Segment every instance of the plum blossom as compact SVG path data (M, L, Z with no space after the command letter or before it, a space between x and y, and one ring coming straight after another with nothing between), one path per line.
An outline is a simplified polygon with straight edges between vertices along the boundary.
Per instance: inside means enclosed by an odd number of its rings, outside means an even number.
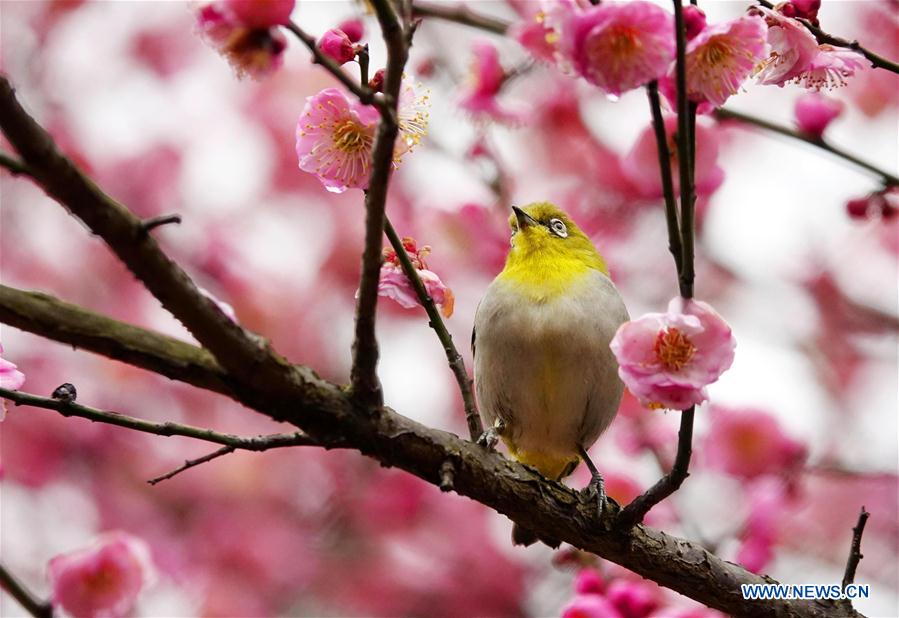
M371 163L371 155L379 114L375 108L347 98L343 92L335 88L328 88L308 98L296 126L296 149L300 169L316 175L329 191L340 193L349 188L367 188ZM398 112L399 133L394 150L394 166L398 165L402 156L418 144L427 132L429 93L420 94L415 86L405 83L400 94Z
M564 21L560 44L561 53L570 61L577 72L609 95L616 96L667 74L675 53L674 27L672 15L654 4L640 0L630 2L606 2L583 11L571 12Z
M767 38L770 49L768 57L760 62L756 67L758 82L764 85L775 84L781 86L796 78L810 67L812 61L818 53L818 44L813 35L799 22L767 9L754 6L750 14L756 15L760 14L768 25Z
M317 43L317 45L322 52L333 59L339 64L342 65L353 60L356 55L356 48L349 36L343 31L339 29L330 29L324 33Z
M573 599L562 609L561 618L625 618L606 597L596 594L579 594Z
M99 536L91 547L81 550L57 556L50 560L48 568L52 589L52 602L66 610L71 615L81 617L113 618L127 615L141 592L155 576L148 546L143 540L123 532L113 532Z
M643 404L652 407L685 410L708 399L706 386L716 380L733 363L735 342L731 329L710 305L701 301L673 298L666 313L650 313L622 325L615 334L610 346L619 364L619 375L626 386Z
M717 107L723 105L728 98L738 92L741 85L752 72L755 66L767 56L766 23L758 16L744 16L736 19L706 27L689 42L686 49L687 81L688 97L695 102L708 102ZM675 90L674 74L672 72L665 80L670 83L670 89Z
M378 291L379 295L390 298L403 307L409 309L420 305L417 294L411 282L404 273L396 252L391 248L385 248L383 252L384 260L381 270ZM428 294L437 306L441 308L443 315L448 318L452 315L454 306L454 296L451 290L443 284L438 275L429 269L424 259L432 249L427 245L418 250L416 241L406 236L402 242L407 254L416 270Z
M820 138L831 122L841 115L845 107L842 102L816 93L806 93L799 98L794 107L794 116L799 130L814 137Z
M344 21L339 24L338 29L346 34L346 35L352 43L358 43L364 37L365 31L363 20L356 18L352 18Z
M459 102L459 106L475 116L485 116L501 122L513 123L521 120L523 115L519 112L511 111L500 105L496 98L508 76L499 61L499 55L495 46L486 42L478 42L473 45L472 49L474 57L470 74L470 83Z
M18 370L15 364L2 358L3 350L2 344L0 344L0 388L11 390L17 390L22 386L25 381L25 376L22 372ZM6 413L6 399L0 399L0 421L4 420Z
M733 409L715 406L710 413L711 422L703 450L707 463L712 467L742 478L750 479L765 474L775 474L787 472L802 463L806 455L806 449L804 445L788 436L774 417L763 411L755 409Z
M823 89L830 90L847 85L846 80L858 71L866 68L869 64L863 55L854 51L823 44L818 47L818 52L811 61L810 65L795 78L796 83L810 90L819 91Z
M750 571L761 573L774 557L774 549L778 541L779 534L778 515L783 512L784 506L789 499L786 487L780 480L771 477L754 482L749 489L749 502L751 509L744 526L744 537L736 557L737 561Z
M228 60L239 77L249 76L258 79L266 76L281 66L287 42L285 37L276 27L287 23L295 4L295 0L215 0L202 5L197 13L197 29L206 41Z
M640 581L634 581L623 579L617 579L611 583L606 592L606 596L617 609L619 613L627 618L642 618L648 616L660 606L660 597L658 588L653 585Z

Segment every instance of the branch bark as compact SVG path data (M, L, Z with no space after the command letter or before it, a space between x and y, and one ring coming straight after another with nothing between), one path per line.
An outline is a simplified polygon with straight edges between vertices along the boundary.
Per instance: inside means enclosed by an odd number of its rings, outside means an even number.
M424 426L387 408L379 408L369 415L361 415L344 390L319 378L308 368L291 367L291 401L269 397L262 386L241 387L227 392L246 405L279 420L288 419L313 439L325 443L343 439L345 445L388 466L398 467L438 486L444 480L447 460L453 464L452 488L546 537L554 538L618 563L640 575L716 609L737 616L859 616L854 610L829 601L767 600L749 601L742 599L740 584L777 583L751 573L737 565L721 560L698 545L641 525L625 530L611 530L611 517L604 528L597 528L596 502L582 498L578 492L450 433ZM150 369L161 369L165 375L206 388L217 385L221 369L207 352L188 344L73 307L49 297L0 288L0 317L5 323L10 297L16 301L17 311L58 306L65 309L54 315L56 324L47 324L45 318L19 321L32 332L65 342L78 341L83 348ZM112 336L96 337L96 330L127 334L129 341L112 343ZM605 507L615 513L615 504Z
M414 2L412 7L413 15L423 17L440 19L481 29L499 35L504 35L507 31L511 24L503 20L473 12L465 5L446 6L446 4Z
M36 597L20 582L0 563L0 587L9 593L12 597L16 599L29 614L35 618L53 618L54 614L53 606L48 602L41 601Z

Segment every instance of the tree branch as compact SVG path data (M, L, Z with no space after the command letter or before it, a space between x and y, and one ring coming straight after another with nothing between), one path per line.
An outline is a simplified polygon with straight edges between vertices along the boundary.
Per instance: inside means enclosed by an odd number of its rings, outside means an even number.
M482 422L476 404L472 389L472 380L467 371L462 357L454 345L452 337L445 325L432 299L429 295L406 251L399 236L389 220L385 218L385 232L400 262L404 273L412 284L415 291L429 318L429 325L436 333L444 349L448 363L458 384L462 396L466 419L470 437L473 441L478 439L483 432Z
M0 563L0 588L6 590L29 614L35 618L53 618L54 612L52 604L48 602L41 601L35 596L20 582Z
M697 105L689 101L686 84L686 33L681 0L674 0L674 9L677 50L676 67L678 123L677 140L681 206L680 233L681 256L679 262L675 259L678 269L680 293L685 300L693 297L694 271L694 216L695 196L693 184L694 172L693 157L695 150L695 118ZM628 528L642 521L651 508L669 496L680 487L689 475L689 465L692 453L692 439L695 411L695 405L681 413L676 456L671 470L645 492L636 498L622 510L616 524L623 528ZM665 210L668 217L669 234L673 226L671 208ZM660 159L663 176L668 163ZM654 125L657 101L653 101ZM672 194L666 201L674 199ZM649 96L652 100L652 88ZM659 140L657 126L656 135Z
M105 194L67 158L61 154L50 135L21 107L7 78L0 74L0 128L31 171L34 179L46 192L105 241L118 257L147 288L215 357L230 373L235 380L265 384L273 397L282 389L287 362L251 337L219 309L214 301L201 294L186 273L163 252L153 237L143 231L142 221L126 208Z
M396 466L437 486L445 479L446 461L453 463L453 489L507 516L531 530L609 559L636 573L712 607L734 615L783 616L858 616L853 610L827 601L766 600L746 601L742 598L740 583L774 583L720 559L698 545L641 525L625 530L596 529L596 502L582 499L573 489L546 479L532 470L442 430L428 428L387 408L380 408L370 415L361 415L344 390L317 377L308 368L292 367L292 399L288 402L267 395L263 387L250 385L224 391L249 406L278 420L289 419L315 441L327 444L342 440L346 448L353 448L387 466ZM208 353L191 345L62 303L47 296L0 288L0 316L5 322L10 298L16 299L14 316L32 306L39 310L37 320L22 320L31 331L68 343L77 342L84 348L206 388L220 385L221 369ZM46 306L64 309L54 314L57 325L45 324L50 312ZM129 339L116 343L111 340L121 332ZM97 331L108 330L108 336L97 336Z
M657 81L652 81L647 86L647 92L650 104L657 149L664 198L669 241L669 249L675 262L676 270L679 279L682 271L682 251L677 211L677 205L674 193L669 151L667 134L662 113Z
M489 16L479 14L472 11L466 6L461 4L450 6L445 4L414 2L412 7L414 16L435 18L477 28L503 36L507 31L511 24L503 20Z
M803 24L815 37L819 43L826 44L851 49L860 53L871 62L874 67L881 68L899 74L899 64L883 57L862 46L858 41L853 41L832 35L826 32L806 19L802 18L793 18ZM766 0L758 0L758 4L772 10L776 7Z
M26 176L31 176L32 173L24 163L5 153L0 152L0 166L8 170L12 175L17 176L21 175Z
M374 0L373 5L377 14L388 55L383 91L388 103L382 110L372 154L372 169L368 188L365 193L366 218L365 225L365 237L355 323L351 383L354 396L359 403L369 407L378 407L382 402L381 386L377 376L378 346L375 331L376 312L381 264L387 191L394 160L395 141L399 132L397 110L403 72L408 56L407 39L398 16L389 0Z
M23 291L0 284L0 321L7 325L76 347L82 348L195 386L234 397L233 382L209 352L189 343L116 320L66 302L44 293Z
M719 108L714 111L715 118L724 121L733 120L743 124L753 126L797 140L810 144L845 160L881 178L884 184L888 186L899 186L899 177L862 160L846 151L827 142L822 138L817 138L775 123L754 116L723 108Z
M210 429L170 422L158 423L137 418L110 411L102 410L83 405L75 402L43 397L28 393L0 388L0 397L14 402L16 406L27 406L53 410L65 417L76 417L160 436L180 436L223 445L239 450L259 451L288 446L325 446L300 432L246 437L218 432ZM328 447L338 445L329 443Z
M862 505L856 525L853 529L853 533L851 547L844 573L842 581L842 589L844 592L848 585L853 584L855 577L857 568L860 561L863 557L860 550L860 546L865 526L870 515Z

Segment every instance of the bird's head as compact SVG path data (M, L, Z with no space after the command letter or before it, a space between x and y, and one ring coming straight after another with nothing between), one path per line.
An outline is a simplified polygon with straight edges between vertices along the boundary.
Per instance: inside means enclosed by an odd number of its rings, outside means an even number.
M549 202L537 202L521 208L514 207L509 222L512 231L511 246L507 266L520 267L530 264L552 265L557 264L561 267L575 263L609 274L605 264L591 241L565 212Z

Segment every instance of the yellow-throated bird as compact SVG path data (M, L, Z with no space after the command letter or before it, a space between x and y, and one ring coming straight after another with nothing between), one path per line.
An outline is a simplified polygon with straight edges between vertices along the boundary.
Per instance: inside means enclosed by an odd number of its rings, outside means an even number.
M472 341L474 356L476 390L481 412L517 461L533 466L548 478L558 480L570 474L583 458L594 476L590 486L597 492L601 514L604 497L602 477L585 453L615 417L623 389L609 344L619 325L628 320L628 313L603 260L588 237L577 226L568 215L549 202L538 202L522 209L513 206L511 246L504 269L489 286L477 310ZM512 532L515 544L532 544L537 536L517 526Z

